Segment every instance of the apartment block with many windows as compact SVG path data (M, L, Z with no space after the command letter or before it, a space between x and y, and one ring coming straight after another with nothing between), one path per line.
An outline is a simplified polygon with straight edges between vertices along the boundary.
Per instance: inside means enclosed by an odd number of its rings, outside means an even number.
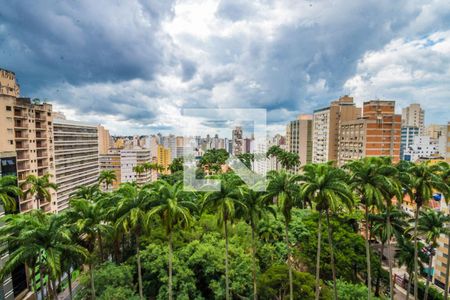
M120 186L121 182L121 157L119 149L110 149L107 154L100 154L99 157L100 172L106 170L113 170L116 176L116 179L111 186L106 187L106 184L102 184L102 191L111 191L116 189Z
M57 197L57 201L55 207L55 211L59 212L67 208L69 204L69 197L81 186L91 186L97 183L99 174L99 152L97 126L78 122L61 119L54 119L54 126L55 163L56 169L56 182L58 186Z
M144 164L152 161L150 150L146 149L124 149L120 151L121 173L121 183L137 181L135 182L141 185L150 182L152 178L152 174L151 170L147 170L141 174L136 173L134 169L135 166Z
M312 137L313 133L313 115L300 115L297 120L289 122L286 128L286 141L287 151L292 152L298 154L301 164L304 165L312 162L312 147L313 141Z

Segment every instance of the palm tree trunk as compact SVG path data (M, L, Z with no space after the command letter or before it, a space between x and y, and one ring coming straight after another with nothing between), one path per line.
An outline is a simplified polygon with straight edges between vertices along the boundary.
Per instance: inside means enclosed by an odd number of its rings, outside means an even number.
M450 251L448 251L447 256L446 270L445 281L445 287L444 296L444 300L448 300L449 286L450 267ZM448 240L447 244L450 245L450 232L448 236Z
M100 259L101 257L100 261L103 262L104 256L103 244L102 239L101 233L98 229L97 235L98 235L99 246L100 254Z
M393 264L396 256L392 256L391 241L392 236L390 232L388 238L387 236L388 244L388 255L389 275L389 279L390 299L394 300L394 278L392 268L393 270ZM391 212L390 207L387 211L387 224L388 228L391 228Z
M42 255L40 258L41 262L40 260L40 283L41 295L41 299L43 300L45 299L44 282L44 272L42 260Z
M54 298L56 300L58 299L58 293L56 284L56 280L52 280L52 287Z
M92 262L90 262L89 267L90 278L91 292L91 300L94 300L96 296L95 289L94 279L93 268Z
M256 300L257 300L257 284L256 275L257 271L256 258L256 252L255 233L255 225L253 224L253 220L251 220L251 224L252 244L252 250L253 270L253 299Z
M172 255L173 257L172 248L172 231L170 231L169 234L169 256L168 260L169 266L169 285L168 283L169 300L171 300L173 299L172 282L172 267L173 269L172 262Z
M431 275L433 263L433 255L431 252L430 256L429 261L428 273L427 276L425 292L424 296L424 300L427 300L428 296L429 285L431 280L432 275Z
M317 244L316 268L316 272L315 293L315 300L319 300L320 294L320 264L321 246L321 242L322 222L322 213L323 212L319 211L318 225Z
M368 300L372 299L371 298L372 288L371 268L370 255L369 232L369 225L368 206L367 202L366 200L365 207L365 238L366 254L367 272L367 276L368 296Z
M414 268L413 272L414 282L414 298L418 300L418 248L418 243L417 232L418 220L420 207L417 203L416 212L415 210L414 230Z
M377 275L376 285L375 292L375 296L379 297L379 293L381 278L381 273L383 262L384 248L385 244L383 241L381 245L380 258L380 269Z
M336 278L336 274L334 257L334 253L332 237L332 232L331 225L329 219L329 212L327 208L326 215L328 230L328 240L330 248L331 267L332 269L333 286L333 290L334 296L333 294L333 299L336 300L338 299L337 293Z
M409 299L411 288L411 286L413 278L412 279L411 273L407 275L409 275L408 285L407 286L407 291L406 300L410 300Z
M141 300L144 300L143 291L142 275L141 266L140 251L139 238L139 234L140 233L136 232L136 254L137 260L138 276L139 294Z
M68 279L69 296L69 299L72 300L73 298L72 281L71 267L69 266L67 273Z
M289 299L292 300L293 300L293 280L291 262L291 254L289 240L288 227L288 223L285 219L285 240L287 248L287 261L289 273Z
M226 251L225 258L225 272L226 290L226 300L229 300L230 298L229 285L229 279L228 260L228 231L226 218L224 218L224 224L225 242L225 253Z

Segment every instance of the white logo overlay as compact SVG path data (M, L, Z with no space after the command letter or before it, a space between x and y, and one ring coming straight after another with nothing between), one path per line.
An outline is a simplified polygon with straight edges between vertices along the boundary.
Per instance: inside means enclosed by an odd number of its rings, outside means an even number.
M266 156L267 146L267 136L266 109L245 109L238 108L234 109L183 109L182 114L186 121L182 129L184 138L183 153L183 179L184 189L190 191L220 191L221 185L220 180L211 178L208 175L232 170L250 188L256 191L264 191L267 168L267 160ZM218 166L216 171L201 169L200 163L203 155L207 150L220 148L227 151L229 156L225 163ZM219 133L222 138L226 136L220 146L216 145L199 146L199 138L206 133ZM202 178L196 178L199 170L207 174Z

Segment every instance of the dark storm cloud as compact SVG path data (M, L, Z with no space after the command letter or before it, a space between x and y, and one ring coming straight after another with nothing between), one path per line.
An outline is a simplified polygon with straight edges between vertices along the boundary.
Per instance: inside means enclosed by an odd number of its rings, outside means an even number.
M91 1L87 0L77 1L11 1L1 4L0 59L6 68L14 69L19 76L20 81L25 83L22 90L30 93L43 86L63 82L77 85L89 82L99 82L108 81L115 82L137 78L151 79L165 61L163 47L168 37L160 33L160 21L171 14L171 1L165 1L152 7L145 1Z

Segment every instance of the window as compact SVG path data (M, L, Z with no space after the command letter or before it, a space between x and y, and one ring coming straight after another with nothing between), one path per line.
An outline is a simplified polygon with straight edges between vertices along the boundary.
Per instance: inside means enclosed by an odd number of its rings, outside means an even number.
M12 107L10 106L6 106L6 111L12 111Z
M8 140L8 141L10 145L14 145L14 144L13 140Z

